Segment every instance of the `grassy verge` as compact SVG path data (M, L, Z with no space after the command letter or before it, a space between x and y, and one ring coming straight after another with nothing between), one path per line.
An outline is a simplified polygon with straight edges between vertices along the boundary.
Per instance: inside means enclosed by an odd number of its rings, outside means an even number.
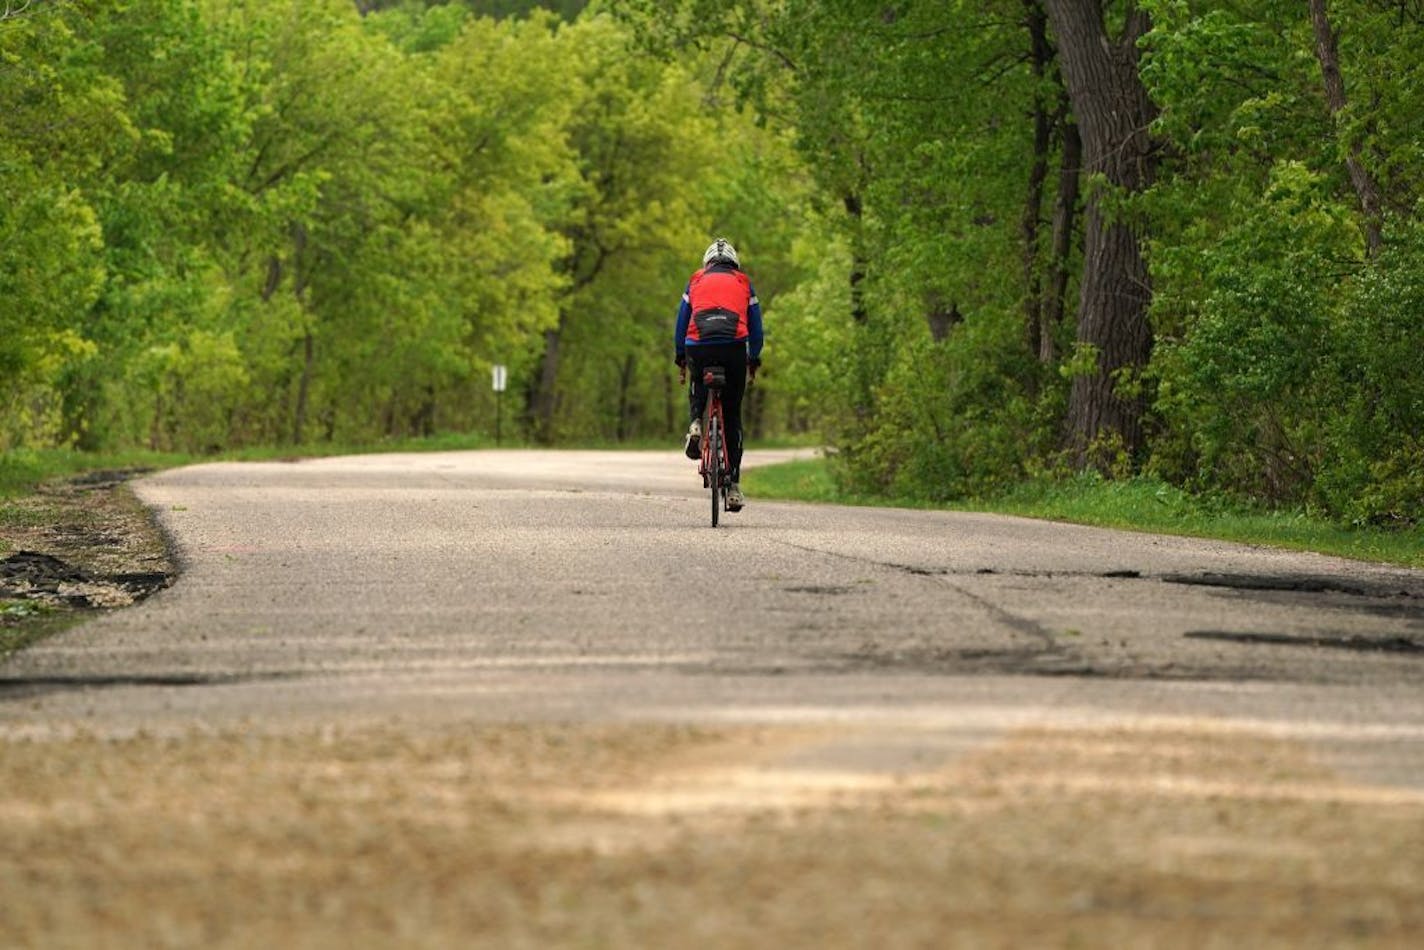
M85 472L108 469L153 469L185 464L194 460L191 456L138 451L111 453L84 453L67 450L22 450L0 453L0 500L12 498L30 493L43 482L70 477Z
M60 632L84 619L80 614L57 610L30 601L0 598L0 660L34 643Z
M1028 483L1016 486L999 496L936 506L917 499L855 496L839 493L825 459L812 459L747 470L742 482L748 493L757 498L983 511L1158 533L1218 539L1324 553L1424 569L1424 529L1385 529L1343 526L1300 512L1267 512L1246 510L1219 499L1198 497L1154 480L1107 481L1088 476L1052 483Z
M210 455L156 452L143 450L103 453L91 453L64 449L20 450L0 453L0 500L30 493L43 482L106 469L159 469L210 461L252 461L405 451L451 451L493 447L493 440L483 435L446 434L434 436L358 445L333 443L320 443L298 446L266 446L237 449Z

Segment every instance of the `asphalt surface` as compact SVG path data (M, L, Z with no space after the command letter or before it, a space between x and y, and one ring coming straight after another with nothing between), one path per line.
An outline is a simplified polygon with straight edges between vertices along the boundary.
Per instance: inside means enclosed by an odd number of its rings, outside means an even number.
M977 514L816 506L755 500L714 531L691 464L674 453L496 451L194 466L144 478L135 488L173 537L184 570L176 585L136 607L104 616L14 656L0 666L0 736L47 736L74 730L112 734L219 729L239 723L274 731L329 722L634 721L848 726L845 738L799 752L808 765L876 772L935 766L1010 730L1037 727L1185 726L1297 740L1352 780L1424 790L1424 574L1329 557ZM787 454L748 452L748 466Z

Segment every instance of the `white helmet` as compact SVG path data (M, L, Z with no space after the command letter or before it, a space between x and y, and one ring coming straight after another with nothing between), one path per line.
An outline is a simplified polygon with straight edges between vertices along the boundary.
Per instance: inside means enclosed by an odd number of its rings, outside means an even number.
M703 258L703 266L706 267L717 261L729 263L736 267L740 267L739 259L736 250L730 242L722 238L718 238L707 248Z

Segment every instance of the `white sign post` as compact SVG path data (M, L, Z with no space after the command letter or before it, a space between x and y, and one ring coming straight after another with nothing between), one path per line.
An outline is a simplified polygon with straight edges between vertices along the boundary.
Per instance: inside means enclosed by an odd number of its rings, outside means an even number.
M496 443L498 447L501 443L502 395L506 388L507 382L507 367L502 364L495 364L492 369L492 381L493 389L496 395Z

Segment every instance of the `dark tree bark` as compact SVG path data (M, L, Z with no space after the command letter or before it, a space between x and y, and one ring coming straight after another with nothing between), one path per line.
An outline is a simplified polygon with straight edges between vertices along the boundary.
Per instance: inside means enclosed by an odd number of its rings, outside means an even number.
M1152 339L1147 314L1151 293L1139 231L1129 222L1113 216L1104 205L1109 193L1099 184L1089 191L1084 220L1084 259L1079 301L1077 343L1091 347L1097 359L1092 372L1074 377L1067 419L1068 446L1079 468L1106 464L1097 450L1119 446L1134 456L1144 445L1142 418L1145 402L1137 387L1120 393L1116 386L1124 374L1136 377L1149 361ZM1059 59L1084 150L1085 171L1101 177L1109 189L1128 194L1138 193L1152 183L1155 160L1147 127L1156 112L1139 77L1136 43L1150 25L1146 14L1131 7L1126 12L1121 36L1109 36L1100 0L1046 0L1046 8L1058 42Z
M1332 117L1338 116L1347 106L1345 86L1339 64L1338 38L1330 22L1325 0L1309 0L1315 40L1316 55L1321 67L1327 104ZM1362 161L1363 150L1357 141L1351 144L1346 164L1350 179L1363 211L1365 236L1368 256L1374 258L1382 248L1382 197L1380 187Z
M1042 207L1052 141L1052 120L1042 89L1042 84L1052 60L1052 51L1047 34L1047 19L1040 0L1023 0L1030 45L1029 54L1030 66L1039 90L1035 93L1032 114L1033 136L1033 154L1021 227L1025 330L1029 352L1037 355L1042 352L1043 314L1042 278L1039 231L1043 216Z
M308 408L310 388L314 373L315 357L315 343L313 331L308 323L302 339L302 362L293 414L292 443L298 445L302 444ZM307 283L304 257L307 243L307 232L304 225L296 225L293 231L293 248L292 269L294 277L293 292L298 301L300 309L305 311L303 300Z
M268 302L280 287L283 271L280 258L274 254L268 260L267 276L261 294L261 298L264 303Z
M616 427L616 440L621 443L631 436L634 425L634 414L637 407L632 398L632 388L637 363L635 354L630 352L626 356L620 368L619 383L618 409Z
M410 428L413 435L424 437L433 435L437 406L437 397L435 385L427 384L422 389L422 398L420 404L412 415L410 421Z
M545 331L545 349L533 402L533 427L536 440L543 444L550 444L553 439L553 429L556 410L556 388L560 355L560 346L564 320L561 313L559 325Z
M951 301L946 305L944 300L936 294L931 296L927 304L926 317L931 337L934 342L940 342L947 339L952 328L963 320L963 316L958 309L957 302Z
M866 275L866 263L857 238L854 243L851 272L849 277L851 304L851 317L856 324L865 324L868 314L865 306L862 283ZM859 194L850 193L844 197L843 204L847 213L853 220L858 228L864 212Z
M1056 335L1065 315L1070 272L1069 261L1075 235L1082 165L1082 145L1077 126L1070 120L1066 103L1059 124L1061 144L1059 168L1059 183L1055 202L1051 243L1052 275L1045 305L1041 312L1043 324L1039 337L1039 361L1050 366L1057 361Z

